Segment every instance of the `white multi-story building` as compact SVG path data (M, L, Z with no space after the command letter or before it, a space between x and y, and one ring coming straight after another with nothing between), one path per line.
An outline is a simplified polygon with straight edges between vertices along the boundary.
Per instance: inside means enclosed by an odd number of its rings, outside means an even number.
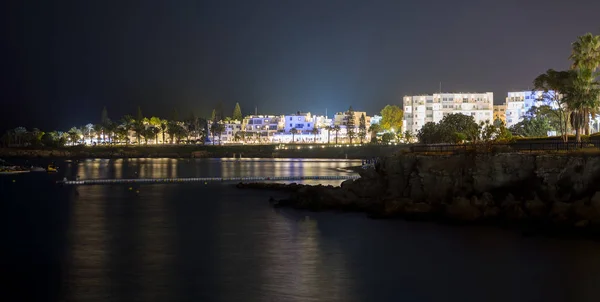
M439 93L431 95L407 96L403 97L404 117L403 121L404 129L414 134L418 132L425 123L430 122L438 123L442 120L444 116L451 114L463 114L468 116L472 116L477 123L488 121L493 122L493 92L485 93Z
M298 134L302 133L306 133L306 134L310 133L315 126L316 121L310 113L296 112L298 113L286 115L284 117L284 133L290 133L292 129L296 129Z
M211 121L208 122L208 128L209 130L208 135L208 139L211 143L214 139L214 144L224 144L237 142L236 134L242 130L242 125L240 121L230 120L232 121L224 121L218 122L224 126L224 130L219 136L219 133L212 133L211 128Z
M344 127L348 124L348 119L347 112L339 112L334 115L334 117L333 124L339 126L343 128ZM367 129L370 127L371 123L371 117L367 116L366 112L358 111L354 111L353 120L355 127L359 127L360 123L360 119L362 115L364 115Z
M550 105L553 107L557 106L553 104L550 104L543 99L543 91L520 91L518 92L509 92L505 102L506 110L506 127L510 127L522 121L527 111L531 109L533 106Z

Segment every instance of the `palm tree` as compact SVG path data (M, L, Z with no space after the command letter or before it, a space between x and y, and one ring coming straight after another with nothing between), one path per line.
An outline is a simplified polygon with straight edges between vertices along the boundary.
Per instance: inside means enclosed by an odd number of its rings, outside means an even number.
M90 144L91 144L92 136L92 134L94 130L94 125L90 123L88 123L88 124L84 126L85 131L84 132L84 137L86 137L90 140Z
M338 142L338 134L341 129L339 125L335 125L333 128L333 129L335 133L335 143L337 146Z
M569 59L573 61L571 68L574 69L588 69L593 70L597 69L600 64L600 36L595 36L590 33L584 35L579 37L576 42L572 43L572 51Z
M577 76L574 82L573 89L568 99L568 105L571 110L572 124L575 129L577 142L581 142L581 130L585 128L585 133L589 135L589 117L596 114L600 105L600 85L595 79L600 74L596 71L600 65L600 36L595 36L589 33L588 34L578 37L577 41L572 44L572 51L569 58L573 61L571 68L576 71Z
M222 134L225 130L225 125L221 123L218 123L217 126L216 130L217 130L219 138L219 145L223 144L222 143Z
M290 132L292 135L292 143L295 143L295 134L299 131L295 128L292 128L290 131Z
M318 128L317 127L313 127L312 131L311 129L311 135L312 133L314 137L313 138L313 143L316 143L316 137L319 133L320 132Z
M157 117L154 116L149 119L149 124L151 125L152 131L154 134L155 144L158 144L158 135L160 131L160 127L162 123L161 119Z
M115 135L117 139L118 142L126 141L124 142L127 144L129 143L128 130L129 129L122 125L118 127L117 127L115 131Z
M72 127L68 132L69 137L70 141L71 139L72 145L74 145L79 142L82 136L81 130L76 127Z
M101 139L103 131L103 126L100 124L96 124L93 126L97 141L99 141Z
M214 145L215 140L217 135L219 138L219 146L221 143L221 139L222 133L225 129L225 125L221 123L215 122L214 121L211 125L210 129L213 139L212 144Z
M328 125L323 128L327 130L327 144L330 144L330 132L332 129L333 128L329 125Z
M166 142L165 138L165 134L167 130L168 126L168 120L164 119L162 119L160 120L160 124L159 126L162 133L162 143L165 144Z

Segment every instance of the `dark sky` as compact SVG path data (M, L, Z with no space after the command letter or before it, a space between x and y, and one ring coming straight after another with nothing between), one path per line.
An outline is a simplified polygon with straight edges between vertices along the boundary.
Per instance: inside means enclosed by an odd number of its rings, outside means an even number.
M534 77L549 68L567 69L570 44L579 35L589 32L600 33L600 0L419 0L403 1L314 0L231 1L167 0L111 1L53 0L40 1L10 0L1 6L2 32L0 76L2 108L0 129L19 126L47 128L65 128L99 120L102 107L107 106L110 118L127 113L134 115L139 104L145 115L169 116L175 106L183 117L192 111L201 116L208 116L217 102L222 101L227 115L238 101L244 113L252 113L256 104L260 113L282 113L300 110L318 113L341 111L350 106L374 114L386 104L399 104L403 95L437 92L441 80L443 91L493 91L497 103L503 100L508 90L528 89Z

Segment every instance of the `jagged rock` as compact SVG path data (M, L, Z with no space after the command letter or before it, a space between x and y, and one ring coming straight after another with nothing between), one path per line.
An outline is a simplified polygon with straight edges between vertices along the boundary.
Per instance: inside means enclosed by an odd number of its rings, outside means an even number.
M548 210L546 206L539 198L536 193L533 199L525 201L525 207L530 215L531 216L535 218L542 218L547 217L547 214Z
M238 187L290 191L292 196L288 200L278 201L273 204L316 210L331 209L370 211L375 206L376 212L384 216L409 216L422 213L425 217L446 217L468 221L483 219L497 219L547 221L570 227L576 224L600 225L600 190L589 199L580 199L585 193L595 191L600 174L600 157L585 157L574 155L544 155L507 153L499 154L486 153L433 156L411 153L383 158L376 169L360 170L361 179L344 181L340 187L319 187L296 185L259 185L243 184ZM522 200L526 196L532 192L537 192L533 198Z
M379 178L379 175L375 169L369 168L371 169L360 169L359 172L358 172L361 177L361 178L368 179L375 179Z
M354 193L358 196L362 198L369 198L376 199L384 194L385 192L382 182L376 179L365 179L361 178L356 180L348 185L342 187L346 188Z
M483 217L487 219L495 218L495 217L499 216L500 212L500 208L499 208L495 206L491 206L493 207L488 207L484 209L483 213Z
M600 211L600 191L596 191L592 197L591 196L590 202L591 206L595 208L599 213Z
M410 203L405 205L404 208L404 213L409 214L427 214L431 213L432 209L432 206L426 203L422 202L418 202L414 203L412 202Z
M526 218L526 214L522 207L521 202L517 201L512 194L509 193L506 197L501 204L501 209L504 214L508 218L512 220L520 220Z
M480 219L482 215L481 211L476 207L472 205L470 200L466 198L462 197L456 197L451 204L446 207L446 212L449 217L457 220L474 221Z
M550 216L551 220L557 223L561 223L566 222L569 218L571 208L571 204L566 203L558 201L553 203L550 213Z
M582 199L577 201L572 204L572 213L576 219L582 220L586 220L592 222L596 224L600 223L600 213L599 208L597 208L592 205L590 200L586 199Z
M383 210L385 215L388 216L392 216L400 214L404 212L404 208L409 204L413 204L413 201L407 198L397 198L393 199L388 199L383 201Z
M490 207L494 207L495 203L494 204L494 199L492 194L488 192L484 192L479 199L477 196L473 196L471 200L471 205L475 206L481 210L483 210Z
M342 189L348 189L354 182L354 180L352 179L346 179L348 180L344 180L340 185Z

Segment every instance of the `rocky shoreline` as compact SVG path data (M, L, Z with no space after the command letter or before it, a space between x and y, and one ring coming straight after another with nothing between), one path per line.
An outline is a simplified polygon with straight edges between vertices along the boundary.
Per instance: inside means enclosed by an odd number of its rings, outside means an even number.
M340 187L322 186L271 184L238 184L238 188L247 188L286 191L290 192L290 198L271 202L277 207L288 207L315 211L330 210L366 212L372 218L398 218L441 221L457 223L533 225L561 229L574 229L578 231L600 234L600 157L579 155L492 154L432 156L409 154L383 158L374 169L359 171L361 179L344 181Z

